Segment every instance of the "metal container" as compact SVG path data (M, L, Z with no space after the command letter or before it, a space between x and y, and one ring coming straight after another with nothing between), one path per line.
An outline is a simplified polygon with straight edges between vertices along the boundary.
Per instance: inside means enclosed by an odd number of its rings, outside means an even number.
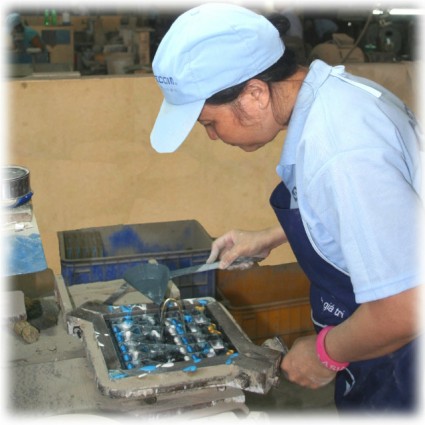
M29 170L23 167L19 166L9 165L11 166L2 166L2 187L1 198L3 202L15 201L16 200L24 197L31 193L30 182L30 174Z

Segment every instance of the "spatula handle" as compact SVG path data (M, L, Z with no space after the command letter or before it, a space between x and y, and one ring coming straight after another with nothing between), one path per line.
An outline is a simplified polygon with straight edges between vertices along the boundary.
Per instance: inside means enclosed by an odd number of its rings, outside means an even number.
M180 276L197 273L204 272L216 269L219 267L220 261L217 261L212 263L193 266L181 269L170 271L170 278L180 277ZM257 257L239 257L231 264L238 264L248 262L257 262L263 260L263 258Z

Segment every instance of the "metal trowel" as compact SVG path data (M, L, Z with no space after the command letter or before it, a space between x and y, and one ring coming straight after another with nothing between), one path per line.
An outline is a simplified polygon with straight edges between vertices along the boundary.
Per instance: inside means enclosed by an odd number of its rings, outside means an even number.
M129 269L124 273L123 278L130 285L153 301L155 304L160 305L163 301L169 280L181 276L213 270L219 268L220 260L214 263L198 265L171 271L164 264L143 263ZM248 262L257 262L263 259L256 257L240 257L231 264L238 264Z

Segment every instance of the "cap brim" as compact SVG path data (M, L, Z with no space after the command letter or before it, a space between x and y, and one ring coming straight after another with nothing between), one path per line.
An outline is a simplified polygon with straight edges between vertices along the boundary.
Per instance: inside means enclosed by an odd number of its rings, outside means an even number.
M205 103L204 100L181 105L170 104L164 99L155 123L151 133L151 145L158 153L166 153L173 152L183 143L195 124L200 114Z

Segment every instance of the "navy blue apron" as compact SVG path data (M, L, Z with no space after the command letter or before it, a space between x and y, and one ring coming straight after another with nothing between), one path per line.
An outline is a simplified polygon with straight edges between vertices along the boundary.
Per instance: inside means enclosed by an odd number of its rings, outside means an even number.
M390 355L370 360L351 363L347 369L337 373L335 384L335 403L340 412L354 412L413 411L416 405L415 400L416 387L414 377L417 370L415 360L417 342L413 341ZM357 308L350 277L338 270L323 259L315 250L309 240L302 221L299 209L290 209L290 193L284 184L280 183L271 195L270 202L285 233L300 266L310 281L310 298L313 322L317 333L325 325L337 325L348 318Z

